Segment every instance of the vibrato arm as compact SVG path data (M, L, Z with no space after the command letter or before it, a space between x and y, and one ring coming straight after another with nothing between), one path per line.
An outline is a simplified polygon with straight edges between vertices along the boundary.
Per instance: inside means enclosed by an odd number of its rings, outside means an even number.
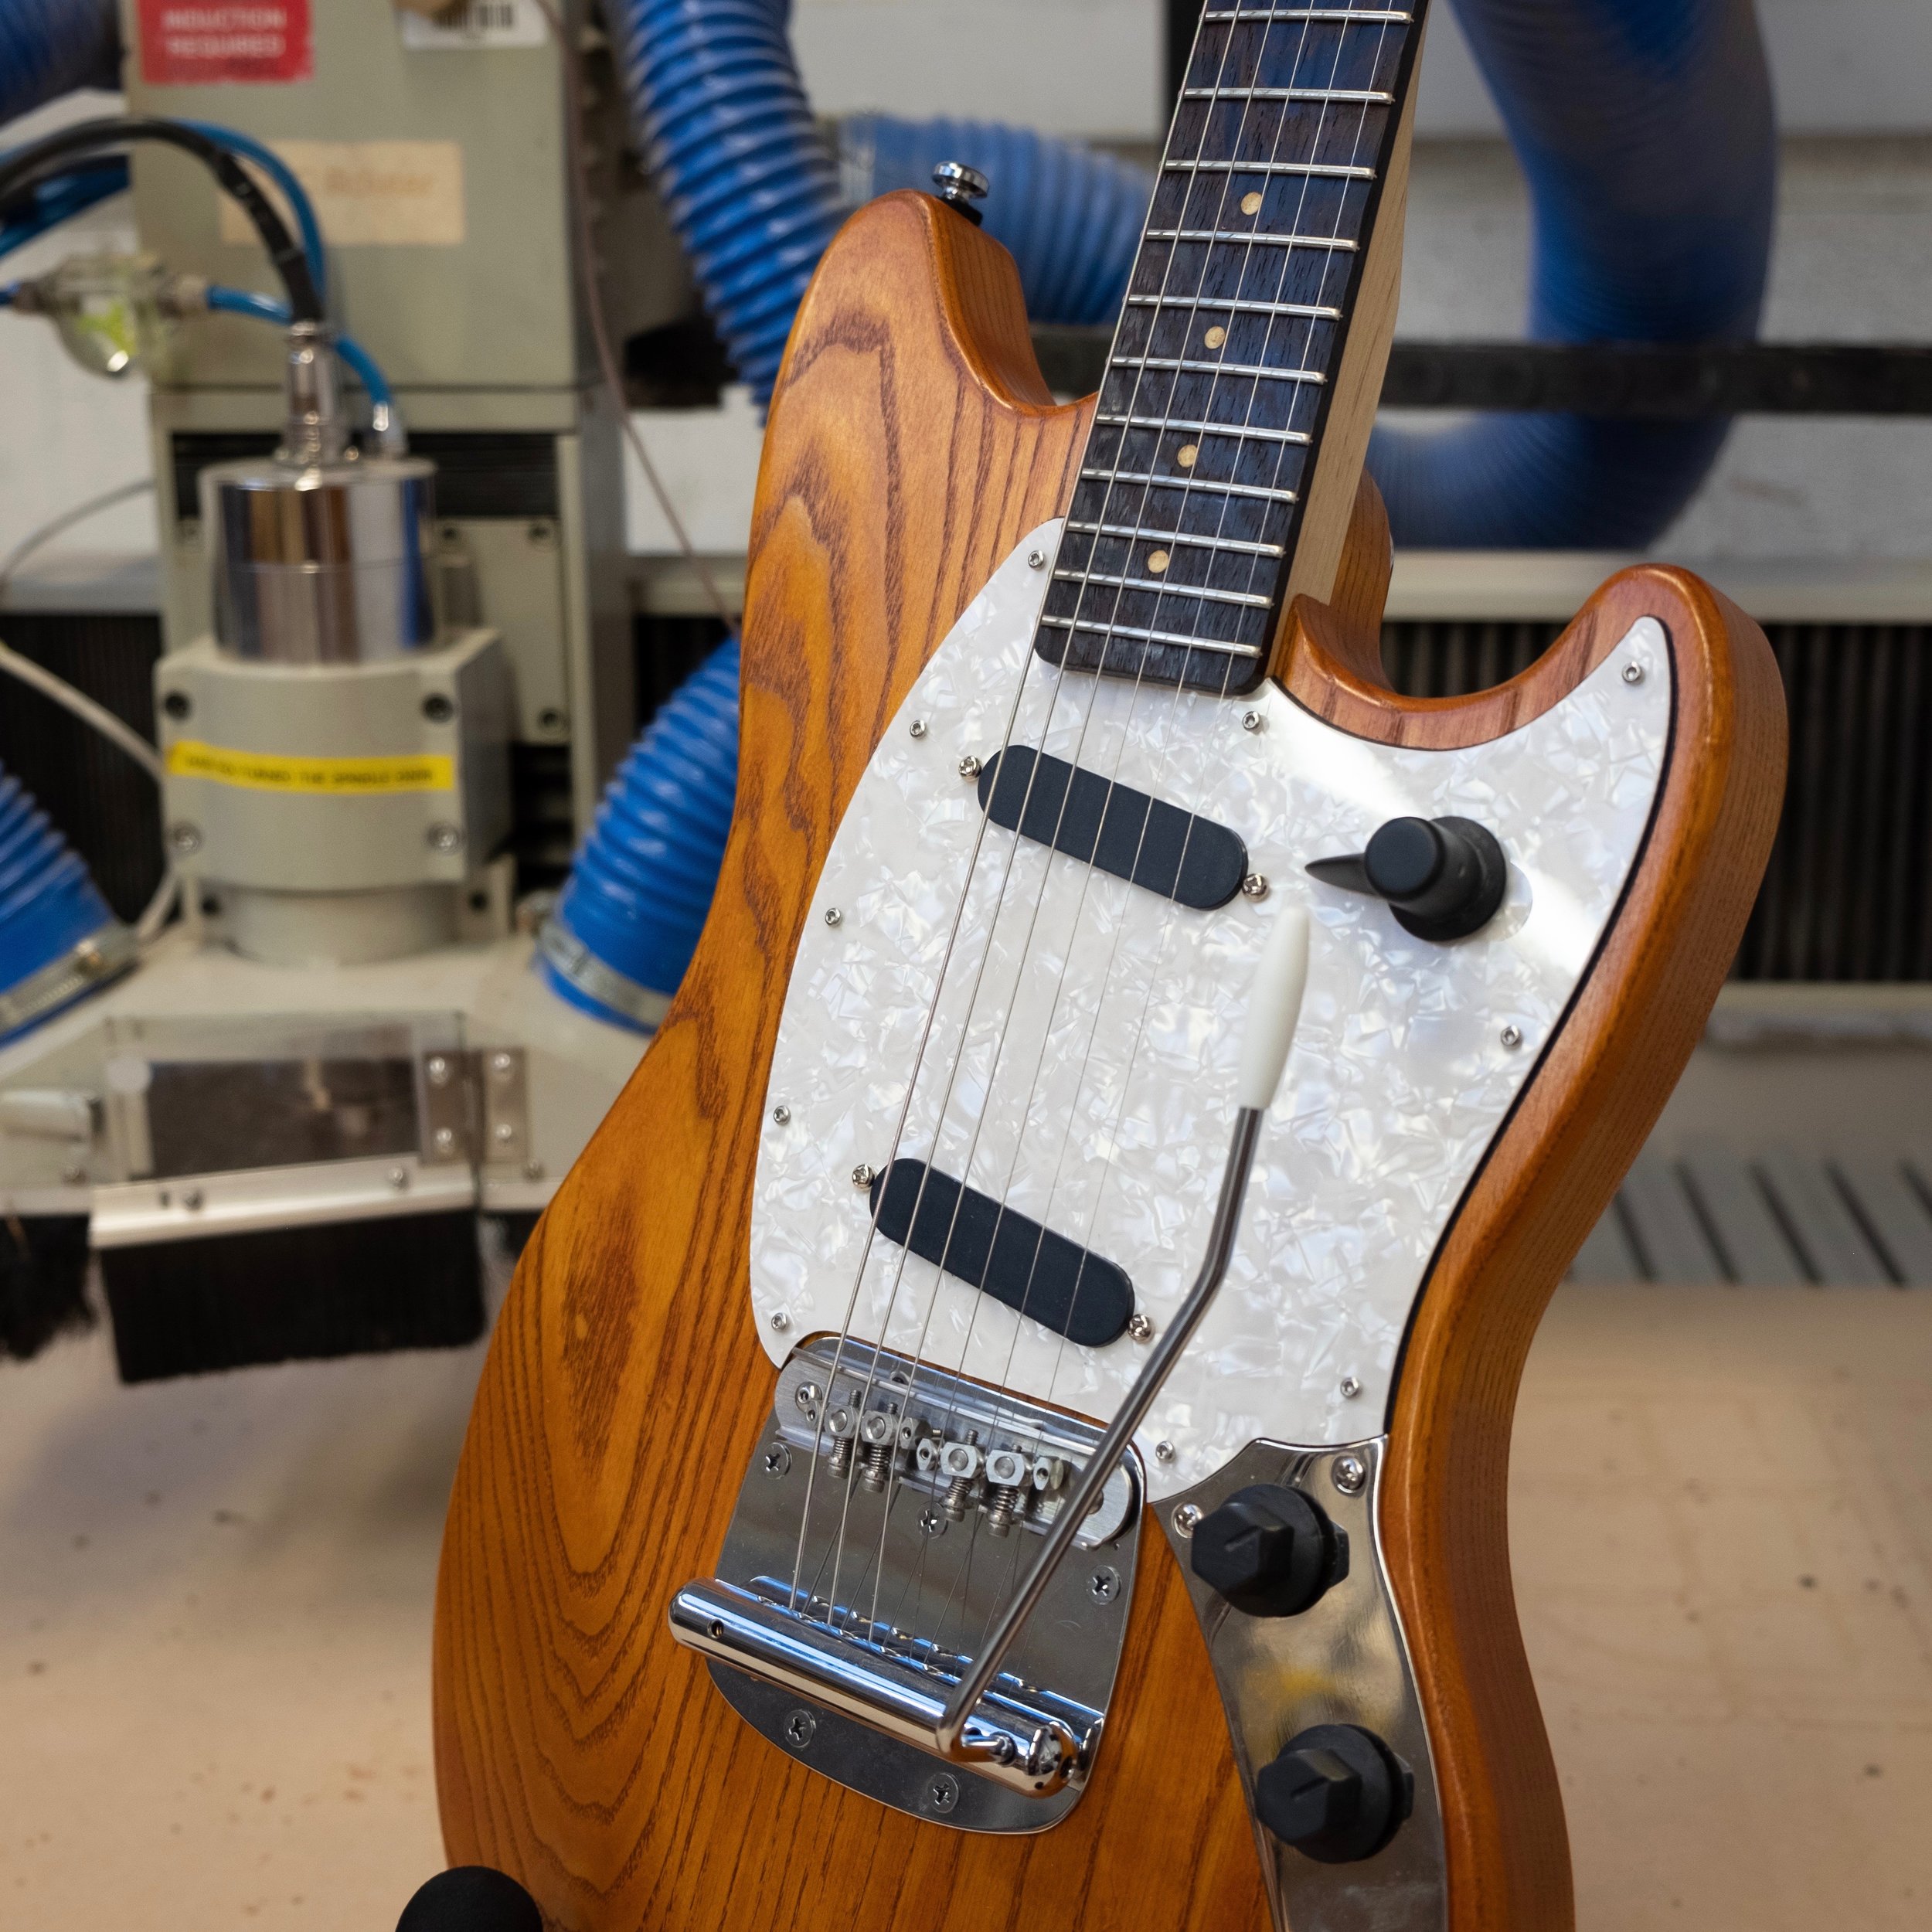
M947 1702L934 1736L937 1747L947 1757L967 1757L959 1747L968 1723L1087 1517L1216 1296L1226 1275L1262 1121L1279 1087L1298 1025L1307 977L1309 943L1308 915L1300 907L1284 907L1274 920L1260 965L1249 1012L1236 1093L1238 1112L1206 1255L1195 1282L1048 1532L1043 1549Z

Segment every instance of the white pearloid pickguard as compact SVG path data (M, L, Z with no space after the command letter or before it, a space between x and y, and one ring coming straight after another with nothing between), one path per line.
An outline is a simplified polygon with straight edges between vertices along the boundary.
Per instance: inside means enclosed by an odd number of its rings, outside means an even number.
M870 1232L869 1203L852 1170L916 1157L1121 1265L1157 1328L1179 1304L1203 1253L1233 1123L1234 1073L1245 1003L1268 921L1287 903L1307 905L1314 922L1308 995L1283 1088L1264 1131L1226 1284L1138 1438L1155 1497L1195 1485L1257 1437L1311 1445L1357 1440L1383 1427L1396 1352L1432 1254L1458 1202L1577 988L1639 850L1662 774L1672 709L1668 652L1659 625L1645 618L1573 694L1498 741L1458 751L1396 749L1353 739L1304 710L1274 683L1233 700L1055 669L1031 652L1035 624L1060 532L1054 522L1023 540L959 621L887 729L832 842L793 970L774 1060L753 1198L750 1281L760 1332L775 1360L810 1333L842 1329L1104 1420L1147 1358L1134 1339L1080 1348ZM985 824L961 758L989 758L1008 739L1009 736L1234 828L1269 890L1205 914ZM1480 934L1446 945L1410 937L1380 902L1318 885L1301 870L1309 859L1359 850L1386 819L1468 816L1493 830L1511 861L1505 907Z

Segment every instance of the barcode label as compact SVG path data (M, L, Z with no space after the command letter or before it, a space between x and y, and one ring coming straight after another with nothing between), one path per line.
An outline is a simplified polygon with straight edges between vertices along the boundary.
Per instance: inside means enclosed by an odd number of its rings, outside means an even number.
M532 48L543 46L548 39L548 24L534 0L468 0L432 18L406 10L400 14L402 45L412 50L466 50L490 48Z

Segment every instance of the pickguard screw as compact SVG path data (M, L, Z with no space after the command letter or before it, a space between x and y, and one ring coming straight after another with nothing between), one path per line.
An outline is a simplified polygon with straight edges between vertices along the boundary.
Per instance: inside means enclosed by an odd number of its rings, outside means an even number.
M1643 666L1639 663L1633 661L1626 663L1623 667L1621 675L1623 681L1628 685L1634 686L1643 682L1645 673Z
M939 1509L929 1505L921 1512L919 1521L921 1530L928 1538L935 1538L944 1534L947 1527L947 1519Z
M930 1780L926 1793L931 1810L940 1813L949 1813L957 1805L960 1789L957 1781L951 1774L940 1773Z
M922 718L912 720L909 727L910 736L915 740L923 740L927 733L928 727L927 721Z
M1345 1399L1353 1400L1360 1394L1362 1385L1357 1378L1352 1375L1343 1377L1339 1384L1340 1393Z
M1266 896L1269 890L1269 883L1265 876L1257 873L1250 873L1243 878L1240 889L1243 895L1252 900L1258 900Z
M1088 1590L1095 1600L1103 1603L1111 1602L1117 1594L1120 1587L1120 1580L1117 1572L1111 1567L1103 1567L1094 1572L1090 1578Z
M770 1118L774 1124L782 1126L787 1124L791 1117L790 1108L783 1103L774 1107L771 1111Z
M876 1179L876 1171L869 1163L860 1162L852 1169L851 1181L855 1189L866 1189L870 1188Z
M1179 1505L1174 1511L1172 1519L1175 1532L1183 1537L1191 1537L1203 1513L1197 1505L1189 1503Z
M981 760L977 756L968 753L958 761L957 771L961 779L975 780L980 775L983 769Z
M1131 1316L1127 1325L1127 1332L1132 1339L1138 1342L1145 1342L1151 1337L1155 1329L1151 1319L1143 1313L1137 1312Z
M1522 1045L1524 1036L1520 1029L1512 1023L1504 1026L1500 1035L1501 1043L1505 1048L1514 1050Z
M1157 1461L1163 1464L1169 1464L1174 1461L1177 1453L1175 1446L1171 1440L1162 1439L1155 1444L1155 1454Z
M775 1332L782 1333L787 1332L791 1326L791 1318L786 1311L781 1309L774 1311L769 1318L769 1325Z
M1367 1479L1367 1470L1364 1463L1355 1455L1345 1455L1337 1458L1332 1466L1332 1477L1335 1487L1342 1494L1352 1495L1359 1493L1365 1487Z
M801 1709L791 1713L784 1724L784 1735L787 1741L795 1747L801 1750L809 1745L815 1733L816 1721L811 1712Z
M1029 549L1026 556L1026 561L1029 567L1036 570L1044 567L1047 560L1046 553L1038 546Z
M843 913L841 909L835 906L828 907L824 914L824 922L829 927L838 927L842 922Z
M772 1444L767 1449L763 1458L762 1465L766 1474L774 1479L781 1479L789 1472L791 1462L791 1451L787 1445L781 1441Z
M1251 708L1243 711L1241 719L1243 730L1250 733L1258 733L1265 728L1266 718L1260 710Z

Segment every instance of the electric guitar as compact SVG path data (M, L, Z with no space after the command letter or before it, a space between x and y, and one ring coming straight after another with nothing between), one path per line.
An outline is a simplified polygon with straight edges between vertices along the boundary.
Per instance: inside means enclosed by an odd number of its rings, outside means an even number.
M1057 406L1039 380L1011 260L977 230L963 170L948 196L888 196L850 219L799 312L768 426L750 544L739 789L722 879L697 956L651 1050L531 1239L494 1335L449 1512L435 1631L437 1770L449 1855L511 1872L572 1932L806 1928L1558 1928L1572 1917L1563 1811L1511 1599L1504 1494L1516 1383L1541 1308L1638 1148L1693 1045L1744 925L1777 817L1784 750L1779 680L1759 630L1694 577L1651 567L1615 577L1522 677L1465 700L1412 702L1386 687L1377 646L1390 545L1362 458L1393 326L1421 0L1402 7L1209 4L1182 92L1105 381L1097 399ZM1287 1054L1283 1080L1252 1087L1247 1026ZM1306 941L1298 1022L1277 957Z

